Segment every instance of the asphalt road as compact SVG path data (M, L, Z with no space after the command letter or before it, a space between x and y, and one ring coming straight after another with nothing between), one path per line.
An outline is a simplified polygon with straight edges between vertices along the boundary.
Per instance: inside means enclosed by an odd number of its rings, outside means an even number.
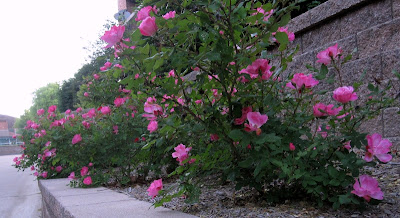
M10 164L14 164L12 160L16 155L9 155L5 156L0 156L0 218L36 218L41 217L41 196L38 184L29 168L23 172L24 171L19 171Z

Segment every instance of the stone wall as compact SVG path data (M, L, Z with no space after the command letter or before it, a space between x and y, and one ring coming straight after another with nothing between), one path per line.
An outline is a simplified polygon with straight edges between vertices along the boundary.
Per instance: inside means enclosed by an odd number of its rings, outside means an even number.
M288 72L307 72L305 65L309 64L318 68L320 64L316 63L316 57L317 53L336 43L343 49L346 55L356 49L352 61L345 64L342 69L345 85L351 85L360 78L361 74L366 70L365 80L374 84L384 86L392 79L395 88L390 92L392 97L400 93L400 83L392 73L392 69L400 73L400 0L331 0L293 19L289 24L289 30L295 32L296 38L292 46L298 45L300 49L288 67ZM363 124L361 130L368 133L378 132L391 140L400 149L400 115L396 114L399 110L400 101L399 97L396 101L397 107L390 108L383 111L380 116ZM368 91L366 86L362 86L358 92L362 96L360 102L365 99L365 95ZM324 84L324 89L333 90L340 84ZM334 73L332 68L329 73Z

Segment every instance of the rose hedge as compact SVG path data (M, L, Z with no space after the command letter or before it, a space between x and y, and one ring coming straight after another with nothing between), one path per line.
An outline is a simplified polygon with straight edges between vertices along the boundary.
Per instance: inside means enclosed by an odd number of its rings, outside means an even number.
M163 176L161 169L165 167L169 177L177 178L179 182L178 190L163 190L162 178L153 181L148 190L151 197L161 196L155 205L159 206L175 197L185 195L188 202L196 201L200 193L199 185L207 175L219 175L221 182L233 182L237 188L250 187L258 191L259 197L274 202L300 196L314 200L320 205L327 201L336 208L343 204L363 204L359 197L369 201L383 200L383 195L375 179L367 175L360 175L360 170L365 166L373 166L377 163L385 163L391 160L390 149L391 143L377 134L368 135L357 131L361 123L379 114L380 109L389 107L394 100L386 96L391 84L384 89L368 83L369 93L367 97L357 94L363 80L350 85L342 79L341 66L351 59L351 54L345 55L338 44L318 53L319 69L308 66L310 72L287 72L287 66L298 49L290 44L296 37L284 26L290 21L290 12L297 7L293 4L217 0L213 1L144 1L131 21L139 27L128 34L123 25L115 26L101 38L115 49L114 56L81 88L81 97L92 107L103 106L97 110L93 109L87 113L75 112L75 118L66 115L61 125L51 126L62 115L49 111L47 118L40 114L38 125L29 123L23 136L26 143L25 157L16 166L22 168L36 166L41 177L62 177L72 172L73 184L83 186L105 182L112 176L123 184L132 180L132 172L138 170L138 174L143 180L153 171L152 178ZM321 82L333 84L335 90L323 90ZM328 77L328 66L335 70L334 76ZM42 130L47 131L45 136L36 137ZM58 166L64 169L60 172L54 171ZM274 48L279 52L275 55L270 50ZM52 141L49 146L44 145L48 141Z

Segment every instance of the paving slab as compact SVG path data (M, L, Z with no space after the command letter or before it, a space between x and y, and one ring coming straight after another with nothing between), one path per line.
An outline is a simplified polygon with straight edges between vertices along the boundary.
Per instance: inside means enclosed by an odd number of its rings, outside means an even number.
M196 216L191 215L161 207L154 208L151 203L138 200L129 196L103 187L93 188L72 188L68 186L69 182L68 179L53 179L49 180L40 180L39 185L43 198L43 217L61 217L65 218L69 217L80 218L103 218L116 217L120 218L129 217L152 217L191 218Z

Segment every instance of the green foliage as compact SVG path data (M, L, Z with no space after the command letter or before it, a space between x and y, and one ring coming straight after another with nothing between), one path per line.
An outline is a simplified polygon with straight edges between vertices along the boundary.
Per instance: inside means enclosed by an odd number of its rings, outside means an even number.
M287 87L294 83L294 72L284 72L298 49L291 46L289 33L277 31L289 23L291 11L297 8L295 3L285 4L281 1L267 3L238 1L184 1L180 3L173 1L147 1L142 5L156 5L159 11L156 17L157 32L152 37L142 36L138 28L126 35L131 39L122 41L129 47L136 45L135 49L121 49L118 59L111 55L109 60L114 66L102 72L88 66L82 73L82 85L78 94L81 106L98 108L111 107L111 115L105 115L98 112L94 118L82 117L82 113L75 112L76 118L67 117L63 125L50 128L51 123L62 118L60 114L48 119L38 119L41 127L47 129L47 135L30 141L41 129L26 129L24 136L29 156L19 167L40 166L40 173L47 169L53 177L63 176L51 170L51 166L60 164L75 172L92 162L97 169L91 172L97 185L112 177L123 185L130 181L131 172L136 171L144 181L151 171L157 178L166 176L178 179L179 186L174 189L159 191L160 199L154 206L159 206L175 197L185 195L188 203L197 201L200 194L199 186L207 175L220 175L222 181L234 182L236 188L251 187L258 191L262 199L275 203L299 196L314 200L319 206L329 202L335 209L343 204L360 204L355 195L351 194L351 187L364 165L374 166L374 162L367 163L352 150L343 146L350 140L353 149L366 150L366 135L357 131L362 121L377 115L380 109L388 107L394 102L385 96L390 87L383 89L372 84L368 85L371 98L362 102L335 103L334 108L341 107L339 114L316 116L313 112L313 105L325 101L330 90L312 91L312 85L302 85L293 89ZM337 75L340 86L351 86L341 79L340 58L333 60L332 65L336 71L333 76L328 75L328 66L322 65L319 69L308 66L316 79L334 84ZM250 110L269 117L263 124L252 124L247 114ZM43 164L37 155L50 148L57 148L57 155L45 160ZM186 145L185 156L181 159L175 159L178 144ZM165 20L160 16L174 9L177 13L176 18ZM117 97L123 97L127 101L122 107L112 106ZM264 19L265 15L257 12L260 7L265 11L275 10L270 18ZM81 134L83 141L72 146L71 141L75 134ZM277 48L280 54L270 55L272 47ZM82 185L83 176L71 185ZM82 121L90 122L91 128L84 128ZM51 141L51 147L43 146L46 141ZM152 129L151 122L157 122L157 128ZM361 83L361 79L353 86L357 89ZM101 77L97 80L93 78L94 72ZM114 125L118 126L118 135L114 131ZM117 68L114 64L121 64L123 68ZM351 60L349 55L343 61ZM289 147L292 142L296 149Z

